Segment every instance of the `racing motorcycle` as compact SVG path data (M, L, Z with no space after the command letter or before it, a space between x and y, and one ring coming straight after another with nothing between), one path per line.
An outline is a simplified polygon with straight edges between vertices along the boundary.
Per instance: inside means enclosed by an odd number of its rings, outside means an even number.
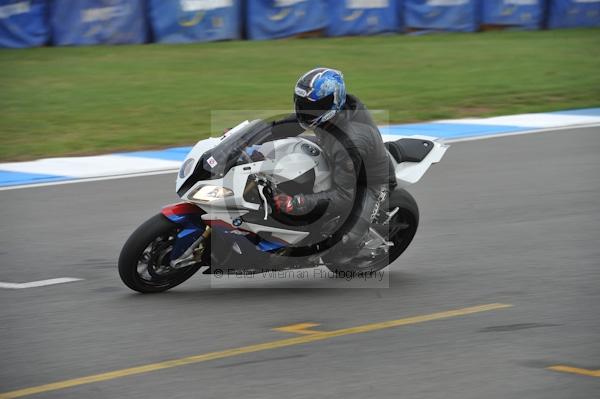
M395 137L385 143L388 152L390 169L390 193L378 210L364 238L355 262L339 265L332 256L337 245L344 242L343 227L349 223L334 214L335 204L316 207L305 215L294 216L274 211L273 193L284 192L289 194L320 192L331 188L332 182L330 163L314 135L274 139L269 124L261 120L243 122L229 131L221 138L211 138L199 141L186 157L177 175L176 190L182 202L167 206L136 229L125 243L118 261L119 274L125 285L138 292L151 293L164 291L183 283L201 268L204 274L275 271L324 266L337 273L344 270L378 271L388 266L402 254L413 239L419 223L419 209L414 199L404 188L419 181L431 165L441 160L448 146L428 136ZM355 206L361 206L361 198L357 192Z

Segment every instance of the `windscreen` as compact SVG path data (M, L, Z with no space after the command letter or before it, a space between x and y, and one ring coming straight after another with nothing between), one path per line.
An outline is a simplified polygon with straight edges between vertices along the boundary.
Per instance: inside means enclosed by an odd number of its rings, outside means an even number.
M271 139L271 128L270 124L261 120L257 120L252 122L240 130L224 136L220 143L212 149L204 153L201 162L198 166L211 175L210 179L221 178L233 167L237 165L264 160L260 148L261 144Z

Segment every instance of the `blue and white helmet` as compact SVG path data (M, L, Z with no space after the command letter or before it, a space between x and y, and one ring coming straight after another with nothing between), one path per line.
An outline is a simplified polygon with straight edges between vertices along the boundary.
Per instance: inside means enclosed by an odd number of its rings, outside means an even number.
M342 73L337 70L326 68L316 68L304 74L297 82L295 87L294 96L295 112L299 122L306 129L310 129L320 125L325 122L331 120L342 108L346 101L346 91L345 84Z

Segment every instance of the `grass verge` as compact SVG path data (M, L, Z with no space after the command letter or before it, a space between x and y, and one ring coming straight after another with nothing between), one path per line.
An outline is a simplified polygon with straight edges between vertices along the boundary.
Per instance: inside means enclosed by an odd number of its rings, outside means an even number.
M324 39L295 39L259 42L242 41L183 45L106 46L71 48L46 48L0 51L0 160L22 160L49 156L98 153L108 151L190 144L225 126L211 126L211 110L285 109L290 107L293 83L303 71L319 65L333 66L344 71L350 92L356 94L372 109L387 109L392 122L408 122L432 119L547 111L600 105L600 30L596 29L526 32L494 32L475 34L446 34L423 36L389 36Z

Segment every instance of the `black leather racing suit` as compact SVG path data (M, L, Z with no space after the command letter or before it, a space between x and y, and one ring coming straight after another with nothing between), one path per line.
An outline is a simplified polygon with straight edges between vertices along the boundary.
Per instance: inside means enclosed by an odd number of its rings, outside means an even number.
M320 145L328 157L332 171L333 183L331 189L316 193L309 193L304 195L305 208L310 209L325 201L329 202L329 206L344 222L336 233L343 234L343 245L344 261L359 251L362 240L387 193L390 173L388 155L379 131L369 112L361 101L353 95L348 95L343 109L333 119L314 129ZM275 138L296 136L306 131L300 125L294 114L286 118L273 122L272 133Z

